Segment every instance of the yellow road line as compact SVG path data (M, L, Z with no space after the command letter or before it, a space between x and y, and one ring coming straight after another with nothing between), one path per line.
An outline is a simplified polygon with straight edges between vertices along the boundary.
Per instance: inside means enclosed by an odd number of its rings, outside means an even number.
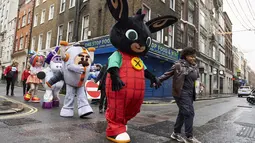
M27 116L35 113L39 110L37 108L33 107L19 101L15 100L2 96L0 96L0 98L2 98L12 102L21 104L25 107L30 109L28 112L22 113L19 114L19 113L9 115L5 115L1 117L0 115L0 119L6 119L18 117Z

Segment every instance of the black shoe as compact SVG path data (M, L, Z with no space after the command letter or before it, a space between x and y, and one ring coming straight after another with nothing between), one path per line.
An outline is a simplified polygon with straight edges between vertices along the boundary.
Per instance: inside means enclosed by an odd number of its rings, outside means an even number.
M14 93L12 93L11 96L14 96Z
M103 110L101 109L99 109L99 113L103 113Z

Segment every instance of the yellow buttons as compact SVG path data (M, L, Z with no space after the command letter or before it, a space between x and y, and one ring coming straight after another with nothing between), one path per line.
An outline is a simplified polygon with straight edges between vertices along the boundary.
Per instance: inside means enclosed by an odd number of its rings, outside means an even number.
M134 57L133 59L132 57L131 64L132 65L134 69L138 70L142 70L144 66L143 63L143 62L140 58L136 57Z

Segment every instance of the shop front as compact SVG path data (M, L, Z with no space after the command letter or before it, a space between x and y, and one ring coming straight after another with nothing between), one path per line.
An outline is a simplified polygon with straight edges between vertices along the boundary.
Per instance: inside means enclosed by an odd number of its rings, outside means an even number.
M173 64L173 63L179 59L179 52L162 44L155 41L153 41L150 50L146 56L142 58L144 62L147 67L154 75L158 76L162 75L165 71L169 70ZM110 36L105 36L96 38L86 41L80 43L86 46L84 47L86 48L92 47L96 48L95 54L95 58L94 63L99 63L103 65L107 63L108 59L108 58L113 52L117 50L111 43L109 37ZM150 81L146 79L146 87L145 98L171 98L172 96L172 79L169 79L163 83L162 87L156 90L151 88L150 85Z

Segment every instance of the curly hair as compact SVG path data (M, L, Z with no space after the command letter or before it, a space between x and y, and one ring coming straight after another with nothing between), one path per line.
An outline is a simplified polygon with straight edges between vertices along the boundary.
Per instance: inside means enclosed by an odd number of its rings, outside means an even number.
M189 47L184 48L181 52L180 59L185 59L187 55L188 56L196 54L197 50L196 52L196 49Z

